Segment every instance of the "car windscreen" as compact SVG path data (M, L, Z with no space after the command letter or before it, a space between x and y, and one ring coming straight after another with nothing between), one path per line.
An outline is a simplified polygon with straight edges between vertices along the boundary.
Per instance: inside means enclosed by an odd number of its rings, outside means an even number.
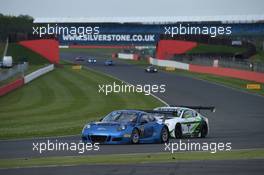
M130 122L135 123L137 120L137 114L134 112L127 112L119 111L115 111L111 113L106 116L102 121L103 122L117 122L126 123Z
M180 109L176 109L162 108L158 108L155 110L160 111L167 112L171 112L173 113L168 115L167 113L166 117L167 115L168 118L175 117L180 117L182 112L182 110ZM166 115L165 114L159 114L157 115L161 115L165 116Z

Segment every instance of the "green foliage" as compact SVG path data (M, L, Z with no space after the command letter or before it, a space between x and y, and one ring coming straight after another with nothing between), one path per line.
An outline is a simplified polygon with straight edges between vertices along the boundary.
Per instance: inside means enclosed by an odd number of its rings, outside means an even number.
M6 41L7 37L11 34L23 34L32 33L33 19L33 18L27 15L11 16L7 16L0 14L0 41Z
M2 97L0 97L0 139L20 138L31 137L55 136L64 135L80 134L82 128L86 122L93 120L97 120L113 110L122 109L141 109L139 108L150 109L162 105L162 104L151 96L146 96L140 93L120 93L105 95L98 92L98 84L109 84L114 82L121 83L117 80L109 77L103 74L88 70L72 70L70 65L64 65L64 68L57 68L52 72L39 78L17 90Z
M187 54L195 54L212 53L226 53L233 54L242 53L246 51L246 49L245 48L237 47L228 46L222 45L215 45L203 44L199 44L198 46L187 52Z
M7 55L12 56L15 63L16 62L25 61L29 62L29 65L43 65L49 63L47 59L44 58L40 55L20 45L13 43L11 44L9 44L9 49L8 47Z

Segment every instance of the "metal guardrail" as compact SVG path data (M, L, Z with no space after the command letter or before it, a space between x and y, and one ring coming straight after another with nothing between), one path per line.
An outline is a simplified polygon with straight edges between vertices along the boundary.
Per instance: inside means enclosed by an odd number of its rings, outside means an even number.
M14 66L13 67L8 69L4 69L0 68L0 81L3 81L7 79L17 75L20 74L22 77L24 74L24 73L28 68L28 63L26 62L22 64L18 64Z

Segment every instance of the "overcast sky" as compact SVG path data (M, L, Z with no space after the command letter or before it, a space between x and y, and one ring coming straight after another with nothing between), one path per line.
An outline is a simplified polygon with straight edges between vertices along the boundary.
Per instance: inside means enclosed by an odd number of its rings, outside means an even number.
M264 14L264 0L0 0L0 13L12 15L27 14L34 17L50 17L54 18L61 17L69 17L73 18L82 17L129 17L160 16L203 16L226 15L255 15Z

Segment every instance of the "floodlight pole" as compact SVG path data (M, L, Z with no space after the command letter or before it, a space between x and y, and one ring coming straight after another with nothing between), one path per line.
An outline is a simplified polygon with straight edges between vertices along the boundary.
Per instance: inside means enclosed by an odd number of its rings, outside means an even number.
M7 36L7 38L4 51L3 54L3 59L5 55L6 56L7 51L8 47L9 39Z

